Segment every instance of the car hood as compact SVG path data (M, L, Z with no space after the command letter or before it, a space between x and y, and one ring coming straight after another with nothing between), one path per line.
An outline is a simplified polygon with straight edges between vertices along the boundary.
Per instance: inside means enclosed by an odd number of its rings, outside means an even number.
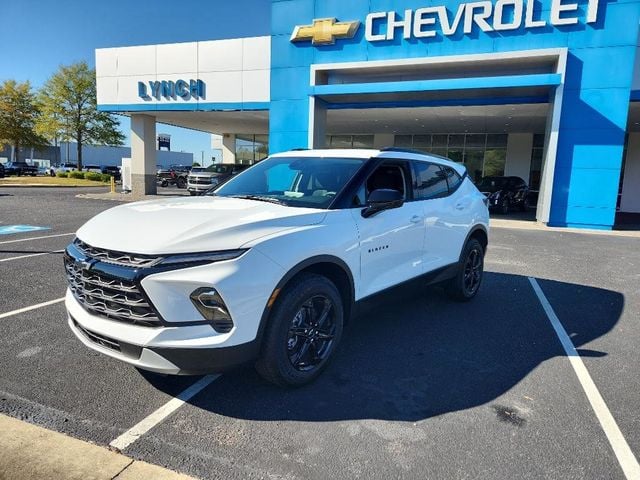
M132 253L149 254L183 253L235 249L258 238L285 230L319 224L327 214L325 210L290 207L259 201L220 197L205 196L189 198L178 198L131 203L110 209L91 219L78 230L77 235L83 242L95 247Z

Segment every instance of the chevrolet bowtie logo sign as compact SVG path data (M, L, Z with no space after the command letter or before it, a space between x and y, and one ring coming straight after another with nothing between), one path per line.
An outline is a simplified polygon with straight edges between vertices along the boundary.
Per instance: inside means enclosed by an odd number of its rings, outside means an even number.
M311 40L313 45L329 45L335 43L335 39L349 38L353 38L360 25L360 21L344 22L337 22L335 18L325 18L323 19L314 19L311 25L296 26L291 37L291 42L298 42Z

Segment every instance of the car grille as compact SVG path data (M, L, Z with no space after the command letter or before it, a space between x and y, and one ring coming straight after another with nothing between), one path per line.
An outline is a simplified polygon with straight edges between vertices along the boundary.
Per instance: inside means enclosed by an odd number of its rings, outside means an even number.
M126 253L122 252L96 248L89 245L76 238L73 243L84 255L93 259L118 265L140 268L151 266L158 261L161 257Z
M156 311L149 303L138 287L136 283L128 280L113 278L95 270L90 270L83 264L75 261L69 257L65 257L65 269L70 290L81 305L89 312L111 319L143 326L154 327L161 326L161 322Z
M209 186L213 183L212 182L210 177L194 177L190 176L189 178L188 176L188 181L190 184L197 185L205 185Z

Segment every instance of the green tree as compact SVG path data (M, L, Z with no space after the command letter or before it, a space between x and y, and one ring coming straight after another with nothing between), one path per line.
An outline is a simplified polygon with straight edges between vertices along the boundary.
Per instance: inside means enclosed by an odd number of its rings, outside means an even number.
M15 155L14 161L19 161L19 147L29 147L42 148L49 144L47 140L36 132L35 126L40 114L35 95L32 90L29 82L19 83L14 80L6 80L0 87L0 145L8 144L13 146Z
M114 115L97 110L95 71L89 68L85 61L67 66L61 66L57 72L46 82L39 95L39 101L42 114L38 123L38 131L50 138L58 138L66 140L74 140L77 145L78 170L82 170L82 145L123 145L124 136L119 129L119 122Z

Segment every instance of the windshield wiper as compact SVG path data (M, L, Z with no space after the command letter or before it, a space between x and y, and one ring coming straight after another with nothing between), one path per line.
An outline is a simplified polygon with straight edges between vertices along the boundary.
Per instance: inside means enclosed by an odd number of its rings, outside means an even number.
M283 201L276 198L256 195L234 195L230 198L235 198L251 200L260 201L282 205L287 205L287 203Z

